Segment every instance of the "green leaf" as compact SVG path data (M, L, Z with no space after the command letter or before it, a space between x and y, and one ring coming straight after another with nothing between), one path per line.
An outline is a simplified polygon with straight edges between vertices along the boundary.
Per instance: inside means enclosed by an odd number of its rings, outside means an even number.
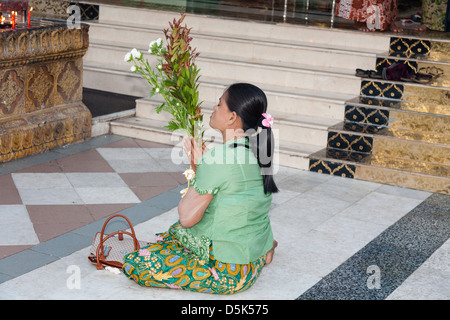
M165 103L162 103L160 106L156 107L156 112L159 114L161 112L165 105Z
M177 123L173 121L169 121L168 125L165 127L170 131L174 131L178 129L183 129L181 128L180 127L178 123L177 125Z

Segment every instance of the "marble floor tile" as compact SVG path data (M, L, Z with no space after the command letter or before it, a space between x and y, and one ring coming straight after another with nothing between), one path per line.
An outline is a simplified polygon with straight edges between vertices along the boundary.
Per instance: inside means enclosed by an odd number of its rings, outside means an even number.
M325 214L332 215L337 213L348 207L351 204L343 199L339 199L331 197L326 194L322 194L317 192L311 192L311 193L307 191L283 203L283 207L287 208L291 208L292 213L319 214L323 213Z
M163 167L161 167L159 163L155 160L150 157L147 159L143 159L121 160L108 160L108 162L114 170L118 173L126 173L147 172L163 172L168 171Z
M183 185L187 183L187 181L182 172L169 172L169 174L179 183L177 184Z
M169 160L156 160L156 161L158 165L154 168L154 172L183 172L191 167L189 163L175 163Z
M18 189L33 188L39 189L46 188L70 188L72 187L69 181L64 173L12 173L12 177L16 186Z
M402 197L410 198L418 200L422 200L422 201L429 197L432 193L430 192L423 191L400 187L387 185L382 185L382 186L375 190L379 193L383 193L391 195L394 195Z
M23 204L30 205L34 205L67 204L82 204L83 202L78 193L72 188L40 188L42 189L34 188L18 188L18 191L21 197Z
M59 164L57 160L53 160L48 162L47 162L40 164L39 164L25 168L15 171L17 173L58 173L63 171Z
M318 197L325 195L325 196L334 198L352 203L358 200L371 192L380 186L379 184L367 183L363 181L354 182L355 180L346 178L332 177L334 178L329 180L325 183L322 183L314 187L307 191L309 196L313 196L314 193Z
M125 183L129 186L134 187L148 187L167 186L177 187L180 184L175 177L171 174L167 172L146 172L142 173L121 173L120 176Z
M341 216L354 219L380 224L386 226L388 226L394 223L403 216L423 201L405 197L378 192L377 190L376 190L353 204L340 213Z
M138 143L137 144L137 139L129 138L125 138L118 141L113 142L102 146L102 148L138 148L140 147Z
M269 215L272 225L274 236L278 241L284 241L288 242L297 240L300 234L304 234L312 230L332 217L334 214L322 209L322 211L305 208L305 210L294 208L289 205L285 205L289 202L284 202L282 205L276 206L270 211ZM290 223L286 224L287 220Z
M364 246L379 234L386 229L385 225L348 218L340 215L335 215L315 228L315 230L324 234L328 237L335 240L338 243L353 249L356 251Z
M78 228L94 221L88 208L84 205L28 205L26 208L35 231L38 237L40 242L43 242Z
M115 172L112 168L104 158L94 149L89 150L56 160L56 161L63 172Z
M149 154L152 158L158 159L171 160L175 163L182 163L184 158L187 162L188 159L185 154L183 148L177 147L175 146L171 148L142 148L142 150Z
M450 240L447 240L444 244L433 253L430 258L426 261L403 282L402 285L392 292L387 298L387 300L450 300L450 288L449 281L442 281L442 279L450 279Z
M138 197L134 194L130 188L126 187L76 187L75 190L78 195L83 203L88 204L100 204L105 203L105 204L128 203L139 203L141 202Z
M174 165L179 165L190 166L190 160L187 156L182 148L176 147L170 148L144 148L143 150L147 152L151 157L161 162L167 163L168 162Z
M127 185L117 173L97 173L99 172L91 173L82 172L80 173L65 173L72 186L76 188L87 187L127 187Z
M137 144L142 148L173 148L173 145L167 144L165 144L149 141L137 139L134 139Z
M22 204L22 202L19 194L12 178L11 174L8 174L0 176L0 184L1 188L0 195L0 205L18 204Z
M10 188L2 187L1 191L0 192L0 205L23 204L22 203L22 201L18 192L16 188Z
M162 185L164 186L155 186L145 187L147 186L139 187L130 187L130 188L136 195L141 201L145 201L156 196L168 191L174 187L175 186L166 186Z
M140 148L101 148L97 148L97 150L105 160L109 161L110 160L137 160L137 159L141 160L143 159L148 160L153 158L147 152Z
M0 235L0 245L27 245L38 244L39 240L34 229L25 206L21 205L4 205L0 207L0 226L1 230Z
M309 179L306 177L291 176L283 179L279 182L278 183L275 177L275 182L279 188L290 191L294 192L301 193L308 191L322 184L322 182L313 179Z
M283 189L279 188L279 192L272 195L272 204L277 205L282 204L287 201L300 195L300 193L299 192L291 191L287 189Z
M6 257L17 253L25 250L35 245L33 244L31 245L0 245L0 259L2 259ZM0 275L0 282L2 281Z
M87 208L94 220L98 220L105 217L118 213L126 209L135 205L134 203L126 203L124 204L86 204L85 207Z

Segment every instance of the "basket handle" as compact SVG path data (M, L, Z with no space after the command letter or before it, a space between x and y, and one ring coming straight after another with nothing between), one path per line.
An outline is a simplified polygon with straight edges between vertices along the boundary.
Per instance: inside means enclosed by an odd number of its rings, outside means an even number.
M97 264L97 269L100 269L99 270L103 269L102 262L101 264L100 259L105 259L104 255L103 254L104 251L103 244L106 240L115 235L119 234L119 237L124 234L126 234L132 237L134 245L135 250L138 250L140 247L139 241L138 241L133 227L131 223L128 218L123 215L119 214L115 214L115 215L110 216L105 222L102 228L100 236L100 242L97 248L96 256ZM131 233L126 231L117 231L112 233L108 235L104 238L104 232L106 228L107 225L111 219L116 218L116 217L120 217L127 221L131 231ZM112 266L118 267L122 267L117 265L118 266L114 265ZM107 263L110 264L110 262Z

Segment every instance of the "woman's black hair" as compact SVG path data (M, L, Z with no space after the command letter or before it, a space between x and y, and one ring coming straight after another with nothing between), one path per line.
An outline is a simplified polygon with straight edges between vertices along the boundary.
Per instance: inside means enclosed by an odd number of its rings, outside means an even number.
M265 93L259 88L254 85L246 83L235 83L228 87L224 96L225 101L230 111L235 112L241 119L244 132L248 132L254 130L256 133L259 127L263 129L257 134L248 136L250 147L257 159L263 176L264 193L274 193L279 191L273 179L273 158L275 145L274 144L274 138L271 127L263 126L262 122L265 118L261 115L267 111L267 99ZM238 144L232 144L235 148Z

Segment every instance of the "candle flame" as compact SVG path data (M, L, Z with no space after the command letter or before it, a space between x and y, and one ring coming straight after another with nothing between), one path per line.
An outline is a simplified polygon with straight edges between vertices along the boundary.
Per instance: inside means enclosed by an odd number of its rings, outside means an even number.
M32 8L31 6L29 11L32 11L33 10L33 6Z

